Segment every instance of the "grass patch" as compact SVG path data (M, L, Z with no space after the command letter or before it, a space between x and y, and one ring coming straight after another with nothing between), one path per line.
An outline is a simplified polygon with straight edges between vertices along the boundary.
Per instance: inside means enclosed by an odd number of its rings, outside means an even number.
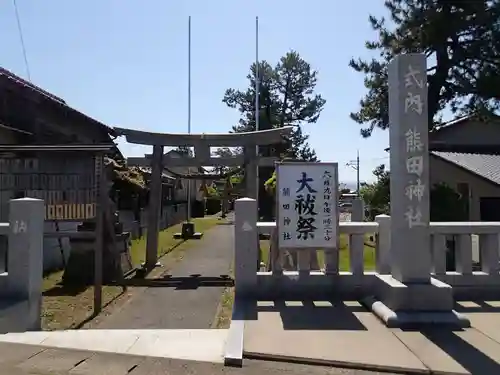
M371 238L375 235L369 234L365 234L364 258L364 266L366 271L370 271L375 270L375 245ZM339 263L339 271L350 271L350 260L348 235L342 233L340 236ZM261 259L267 266L269 259L269 250L270 244L268 240L262 240L260 243ZM317 250L318 262L320 267L324 267L324 254L322 250Z
M233 301L234 303L234 287L226 288L222 296L218 312L214 322L214 328L223 329L229 328L231 320ZM365 237L364 256L364 265L367 272L375 269L375 245L372 239L372 235L368 233ZM339 263L339 267L340 271L349 271L350 267L349 250L348 236L342 233L340 236ZM262 240L260 243L261 258L263 262L267 264L269 257L269 240ZM322 250L317 251L319 267L324 267L324 255Z
M232 314L232 310L234 299L234 287L229 287L224 289L218 311L214 323L214 328L220 329L224 329L229 328L231 322ZM233 277L232 273L230 277Z
M78 328L92 317L93 311L93 300L94 286L85 286L80 288L66 287L60 284L64 271L57 271L44 277L43 284L42 313L42 329L47 330L57 330ZM160 232L159 239L158 254L159 258L168 254L169 258L167 261L177 261L181 259L183 254L192 244L194 240L183 241L174 239L173 234L181 231L181 224L177 224ZM122 299L121 296L129 295L122 287L106 285L102 288L103 307L119 304ZM138 267L145 259L146 239L144 237L133 241L130 251L133 265ZM204 232L216 225L220 220L213 216L193 219L196 231ZM161 271L165 271L164 267Z
M182 223L180 223L164 230L159 233L158 248L158 258L159 258L181 246L184 243L190 243L190 241L185 241L181 239L173 239L173 234L181 232ZM132 241L130 252L133 266L138 266L145 261L146 249L146 235L140 238ZM213 216L191 219L195 226L195 230L202 233L216 225L216 224L221 222L218 217Z

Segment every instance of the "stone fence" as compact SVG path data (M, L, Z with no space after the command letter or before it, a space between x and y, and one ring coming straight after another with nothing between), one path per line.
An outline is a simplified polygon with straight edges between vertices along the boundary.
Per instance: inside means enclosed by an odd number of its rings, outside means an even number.
M0 223L0 236L8 236L7 271L0 274L0 333L13 332L20 332L28 330L41 330L41 306L43 271L44 204L40 199L24 198L10 200L9 223Z
M236 201L235 208L235 276L236 294L262 299L287 298L325 298L333 294L345 298L357 299L380 294L380 280L391 274L391 263L395 256L391 252L391 217L386 215L378 215L374 222L353 221L340 223L340 233L348 237L350 267L349 271L340 271L336 254L331 258L325 257L325 270L311 269L311 251L297 251L297 266L295 271L282 271L283 251L278 251L276 246L271 243L270 260L272 267L270 272L261 272L256 269L259 256L258 234L267 234L271 236L271 242L276 242L276 222L257 222L256 203L254 199L244 198ZM500 294L500 222L430 222L430 231L431 267L429 271L430 278L452 286L454 299L497 298ZM364 270L364 243L366 234L375 235L375 270ZM455 271L447 271L446 265L447 249L446 239L452 237L455 241ZM473 239L476 235L479 240L479 262L477 271L473 264Z

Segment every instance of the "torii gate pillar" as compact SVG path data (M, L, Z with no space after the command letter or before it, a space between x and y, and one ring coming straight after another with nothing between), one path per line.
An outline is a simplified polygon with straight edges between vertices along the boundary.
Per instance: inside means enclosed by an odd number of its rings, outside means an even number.
M245 192L246 197L251 198L258 200L258 183L259 185L258 176L258 169L257 150L255 146L248 146L244 148L245 158L248 164L246 165L245 172Z

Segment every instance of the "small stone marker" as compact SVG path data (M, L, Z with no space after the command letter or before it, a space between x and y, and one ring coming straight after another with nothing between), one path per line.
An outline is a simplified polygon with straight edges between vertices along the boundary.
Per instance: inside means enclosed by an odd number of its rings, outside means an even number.
M390 183L391 199L391 238L392 274L394 278L404 283L429 282L430 278L429 195L428 111L427 104L427 71L426 56L422 54L397 55L388 66L389 94L390 153L391 179Z

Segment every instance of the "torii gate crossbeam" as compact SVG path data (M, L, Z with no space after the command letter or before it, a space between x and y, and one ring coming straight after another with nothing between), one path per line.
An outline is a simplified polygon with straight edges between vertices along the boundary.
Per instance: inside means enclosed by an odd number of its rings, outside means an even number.
M279 158L260 158L257 152L257 146L276 144L281 142L292 133L294 127L289 126L280 128L241 133L229 133L217 134L213 133L189 134L158 133L115 127L115 133L120 136L125 136L128 143L154 146L152 157L136 158L127 159L135 165L151 165L150 197L148 207L146 258L145 269L150 270L156 266L157 260L158 237L161 206L161 178L164 166L176 167L181 166L226 166L245 165L246 196L257 199L258 189L258 164L271 165ZM243 147L245 155L226 158L211 158L210 147ZM177 147L179 146L194 147L194 157L176 158L170 158L164 155L164 147Z

